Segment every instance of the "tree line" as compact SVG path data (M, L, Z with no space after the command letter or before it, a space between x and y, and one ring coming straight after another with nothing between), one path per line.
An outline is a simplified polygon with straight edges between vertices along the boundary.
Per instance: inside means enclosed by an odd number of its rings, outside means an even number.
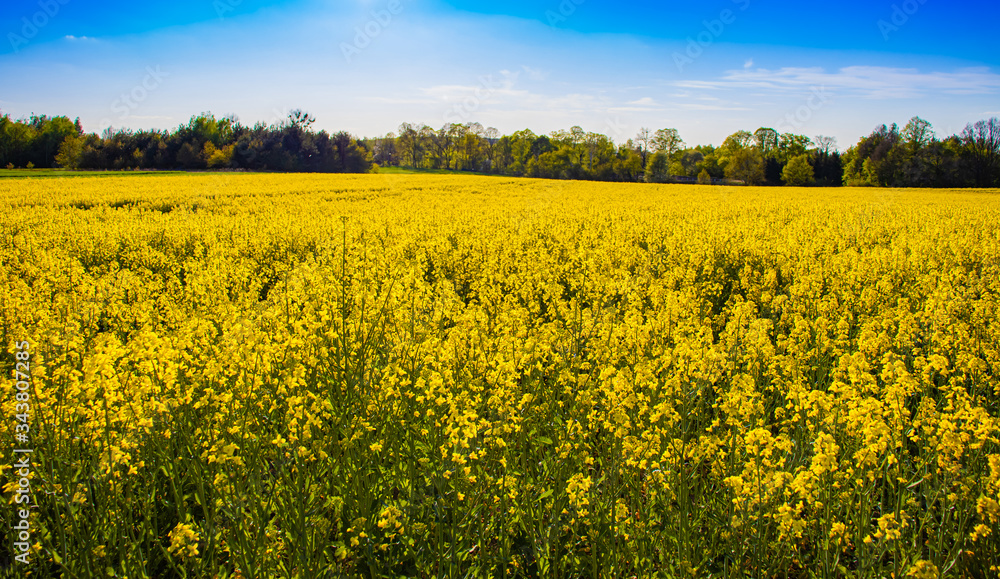
M915 116L904 128L880 126L842 154L838 151L836 139L819 135L815 138L762 127L753 132L740 130L727 137L721 145L687 146L676 129L642 130L622 144L615 144L608 136L574 127L539 136L528 129L501 136L495 128L484 128L480 123L448 124L437 130L425 125L401 124L398 132L366 140L377 165L462 171L545 178L623 181L716 183L728 180L753 185L787 185L927 187L1000 187L1000 120L994 118L967 125L961 134L939 139L928 121Z
M844 184L851 186L944 187L1000 187L1000 120L996 117L967 125L962 133L938 140L930 123L915 116L900 130L896 124L879 126L868 136L863 138L844 155Z
M545 178L635 182L740 182L751 185L787 185L929 187L1000 187L1000 121L996 117L968 125L960 134L939 139L930 123L916 116L903 127L882 125L844 152L839 152L835 138L781 133L771 128L736 131L719 145L687 146L676 129L643 130L622 144L603 134L585 131L579 126L541 136L527 129L506 135L477 123L449 123L438 129L422 124L402 123L397 132L374 138L358 138L344 132L313 131L314 116L295 109L280 123L245 126L232 116L217 119L210 113L199 114L173 131L105 130L102 135L84 133L77 118L35 116L17 121L0 113L0 166L105 170L140 169L220 169L300 172L370 172L386 166Z
M28 120L12 121L7 114L0 116L0 166L102 170L153 169L160 170L190 170L223 169L290 172L337 172L364 173L373 171L372 155L365 144L344 131L331 135L324 131L314 132L311 127L316 118L297 109L280 123L245 126L234 117L215 118L210 112L195 116L174 131L106 130L101 135L84 133L78 119L75 123L66 117L33 116Z
M604 181L691 182L710 183L728 180L757 184L840 184L842 173L841 158L832 139L821 137L816 144L807 136L778 133L772 129L760 129L754 133L740 131L729 137L721 146L703 145L688 148L676 129L642 130L634 137L619 145L604 134L588 132L579 127L538 136L529 129L501 136L497 130L477 123L445 125L441 130L403 123L398 132L368 140L377 165L462 171L545 178L600 180ZM792 167L786 178L786 167L791 163Z

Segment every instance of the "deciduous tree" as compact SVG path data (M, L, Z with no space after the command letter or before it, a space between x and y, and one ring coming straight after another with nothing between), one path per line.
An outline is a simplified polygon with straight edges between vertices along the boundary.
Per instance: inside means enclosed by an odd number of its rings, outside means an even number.
M790 159L782 173L782 179L786 185L793 186L803 186L812 184L814 181L814 173L813 168L810 163L808 154L801 154Z

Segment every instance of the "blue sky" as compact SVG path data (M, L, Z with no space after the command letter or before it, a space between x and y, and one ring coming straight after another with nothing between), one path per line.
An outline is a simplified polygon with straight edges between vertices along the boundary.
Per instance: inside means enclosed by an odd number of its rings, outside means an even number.
M1000 42L996 33L999 3L930 0L905 0L777 3L760 0L622 3L600 0L482 3L465 0L185 0L147 3L81 0L8 0L0 22L0 109L16 117L39 114L79 116L88 131L106 127L173 128L201 111L236 115L245 123L280 121L290 109L301 108L317 116L317 127L371 137L395 130L402 121L440 127L448 122L479 122L507 133L528 127L540 134L577 125L624 142L641 128L677 127L688 144L718 144L733 131L768 126L783 132L835 136L843 150L881 123L903 123L916 114L932 122L940 137L959 132L966 123L1000 114Z

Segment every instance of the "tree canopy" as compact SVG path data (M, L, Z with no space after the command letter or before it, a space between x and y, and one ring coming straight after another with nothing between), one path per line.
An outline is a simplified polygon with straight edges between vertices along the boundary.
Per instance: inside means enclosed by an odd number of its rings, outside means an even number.
M375 167L367 144L346 133L329 134L324 131L315 132L310 128L316 118L296 109L283 121L273 125L257 124L251 127L242 124L233 116L218 119L209 112L197 115L173 131L155 131L107 130L101 135L84 133L78 121L74 123L65 117L33 117L26 121L13 121L6 115L0 116L0 166L62 167L72 169L111 170L134 169L181 169L186 170L229 169L308 172L369 172Z
M380 165L562 179L664 182L717 182L721 180L766 185L795 184L928 187L1000 187L1000 120L994 118L970 124L960 133L940 140L929 122L915 116L900 130L897 125L881 125L841 155L833 137L781 133L769 127L732 132L720 145L687 146L676 128L641 129L635 137L618 144L605 134L589 132L578 126L541 136L526 128L507 135L478 123L447 123L437 129L424 124L402 123L396 132L369 139L312 129L317 118L297 108L276 124L243 125L234 115L218 118L208 112L196 115L173 131L107 130L101 135L85 133L79 122L65 117L36 116L15 120L0 112L0 166L112 170L120 169L247 170L319 172L370 172Z

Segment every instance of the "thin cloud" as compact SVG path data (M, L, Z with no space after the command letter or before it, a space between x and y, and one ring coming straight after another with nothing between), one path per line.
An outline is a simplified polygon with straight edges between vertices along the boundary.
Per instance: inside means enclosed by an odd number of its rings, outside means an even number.
M550 74L540 69L533 68L523 64L522 69L527 73L528 79L536 81L546 81Z
M610 112L618 112L625 113L629 112L640 113L659 111L665 110L657 101L650 97L644 97L639 99L627 102L622 106L616 106L606 109Z
M465 85L454 84L450 85L439 85L418 89L424 94L439 100L452 101L471 97L480 98L494 98L500 96L521 96L530 94L523 90L514 89L521 71L513 72L502 70L499 75L487 75L479 78L477 84Z
M537 95L533 95L540 99L545 107L551 110L579 112L585 112L597 110L608 107L606 100L589 94L577 93L573 93L562 96L548 97Z
M684 81L676 83L677 87L701 90L750 89L763 89L773 91L800 91L814 87L824 87L828 89L873 99L916 98L932 93L957 95L992 94L1000 90L1000 76L983 67L959 69L953 72L922 72L916 69L893 68L869 66L853 66L839 69L835 72L828 72L822 68L802 68L788 67L775 70L764 69L727 71L718 81Z
M753 109L746 107L735 106L713 105L694 103L677 103L676 107L684 110L705 111L747 111Z
M494 88L487 85L441 85L420 89L423 93L434 98L438 101L459 101L466 98L476 98L480 100L522 96L529 95L528 91L520 90L515 90L511 88Z
M521 71L512 72L504 70L497 75L489 75L479 78L478 83L466 85L458 84L441 85L419 88L419 93L435 102L455 103L456 106L467 106L469 116L488 113L488 111L508 110L521 111L526 113L545 112L552 114L585 113L597 110L606 110L613 104L608 99L591 94L579 93L557 94L544 94L518 88Z
M174 117L170 116L154 115L129 115L129 118L135 120L153 120L151 121L161 120L168 121L173 120Z
M439 104L438 99L413 99L397 98L377 96L368 96L363 100L392 105L430 105Z

